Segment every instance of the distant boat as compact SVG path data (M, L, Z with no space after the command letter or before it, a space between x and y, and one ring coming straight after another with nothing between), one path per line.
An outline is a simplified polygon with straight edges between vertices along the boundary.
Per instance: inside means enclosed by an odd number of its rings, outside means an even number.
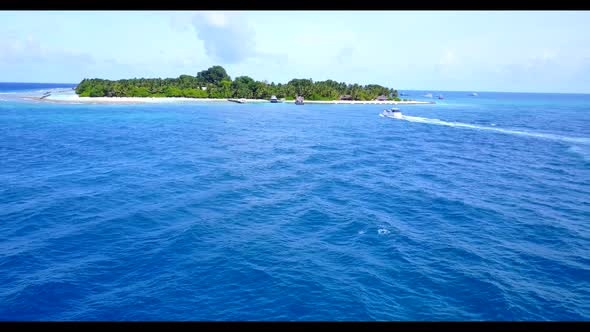
M380 115L382 117L387 117L401 119L403 118L402 114L399 108L390 108L392 109L387 109L383 111Z
M469 95L471 96L478 96L478 94L474 92Z
M433 97L432 93L428 93L423 96L425 97L430 98L434 98Z
M440 96L439 94L438 99L444 99L444 98L441 94Z
M271 96L270 101L272 103L277 103L279 102L276 96L272 95L274 96Z
M304 103L304 98L301 96L297 96L296 101L295 99L295 104L298 105L303 105Z

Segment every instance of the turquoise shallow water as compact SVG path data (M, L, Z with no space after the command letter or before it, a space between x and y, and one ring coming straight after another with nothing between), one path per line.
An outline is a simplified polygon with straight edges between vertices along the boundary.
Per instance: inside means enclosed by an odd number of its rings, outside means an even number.
M195 103L160 105L68 105L23 101L18 96L51 87L0 87L0 195L0 320L589 320L590 308L590 95L482 93L472 98L465 92L444 92L445 99L434 105L399 106L407 118L400 120L378 117L383 107L374 105L211 104ZM426 92L408 91L410 98L418 98Z

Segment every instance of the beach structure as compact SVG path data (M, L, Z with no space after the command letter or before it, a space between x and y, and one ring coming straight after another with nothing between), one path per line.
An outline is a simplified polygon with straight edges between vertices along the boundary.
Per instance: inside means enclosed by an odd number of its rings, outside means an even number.
M304 100L303 96L297 96L295 102L296 105L302 105L304 104Z
M381 101L387 101L387 97L385 95L381 95L379 96L374 100Z
M234 98L230 98L226 100L228 100L228 101L236 103L240 103L241 104L246 103L246 99L242 98L238 99Z
M353 100L352 96L350 95L342 95L341 97L340 95L340 100L349 100L347 101Z

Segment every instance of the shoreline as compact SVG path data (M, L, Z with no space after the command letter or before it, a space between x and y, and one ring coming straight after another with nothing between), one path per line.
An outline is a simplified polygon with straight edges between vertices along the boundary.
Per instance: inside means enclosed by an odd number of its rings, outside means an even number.
M413 101L415 100L409 101L360 101L338 100L327 101L313 100L305 100L303 105L308 104L366 104L389 105L396 105L403 104L407 105L416 104L435 104L435 101ZM284 101L284 103L293 103L296 101Z
M80 97L77 95L67 95L55 96L51 94L43 97L23 97L23 99L33 100L42 102L46 102L70 104L91 103L92 104L126 104L159 103L199 102L228 102L232 102L233 98L197 98L175 97ZM324 101L318 100L306 100L303 104L363 104L386 105L401 105L424 104L436 104L432 101L361 101L339 100ZM272 103L267 99L240 99L247 103ZM295 103L295 100L286 100L278 103Z

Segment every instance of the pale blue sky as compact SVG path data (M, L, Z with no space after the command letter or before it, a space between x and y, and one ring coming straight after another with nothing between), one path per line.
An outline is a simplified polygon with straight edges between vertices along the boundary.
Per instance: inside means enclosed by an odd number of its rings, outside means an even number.
M562 92L590 92L590 11L363 11L267 11L203 12L169 11L105 12L3 11L0 15L0 81L19 82L79 82L82 78L95 77L113 79L137 77L176 77L182 74L194 74L215 64L223 65L231 76L248 75L258 80L285 82L292 78L333 79L337 81L380 84L399 89L485 91Z

